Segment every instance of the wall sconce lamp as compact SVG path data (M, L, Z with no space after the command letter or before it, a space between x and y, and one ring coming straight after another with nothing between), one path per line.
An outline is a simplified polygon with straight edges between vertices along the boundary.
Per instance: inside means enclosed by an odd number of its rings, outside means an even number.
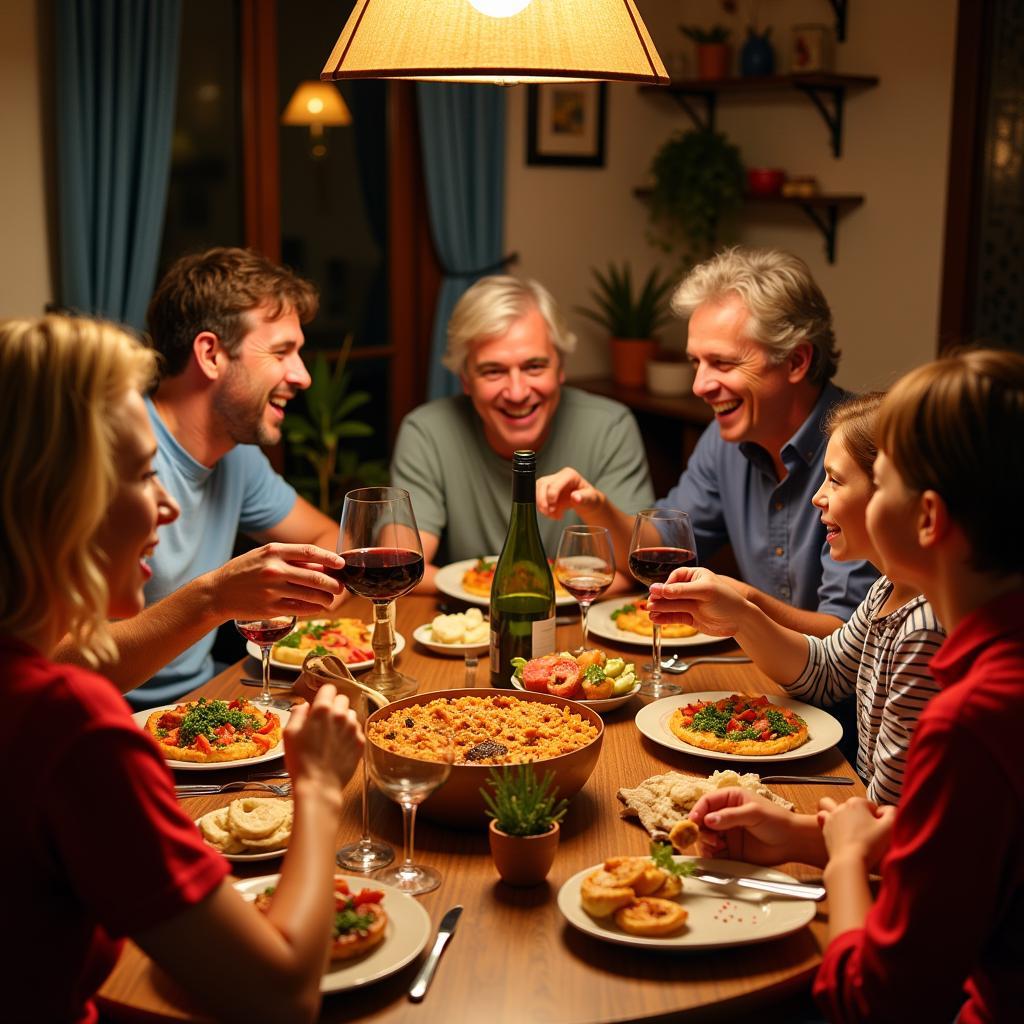
M670 77L632 0L377 0L358 0L320 76L325 81L353 78L391 78L500 84L604 80L667 84Z
M309 126L312 157L321 158L327 154L324 126L345 126L352 123L352 116L342 96L336 87L325 82L310 80L299 83L280 118L283 125Z

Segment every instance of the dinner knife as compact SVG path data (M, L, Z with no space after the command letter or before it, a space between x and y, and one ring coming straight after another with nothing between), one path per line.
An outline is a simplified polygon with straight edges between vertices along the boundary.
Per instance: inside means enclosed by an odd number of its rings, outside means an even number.
M442 953L447 943L453 934L463 909L462 905L456 905L446 912L441 921L432 949L416 976L409 990L409 998L414 1001L419 1001L423 999L430 984Z
M694 867L690 872L691 877L715 885L732 885L779 895L785 895L815 901L823 899L826 893L824 886L811 884L781 882L764 879L730 875Z

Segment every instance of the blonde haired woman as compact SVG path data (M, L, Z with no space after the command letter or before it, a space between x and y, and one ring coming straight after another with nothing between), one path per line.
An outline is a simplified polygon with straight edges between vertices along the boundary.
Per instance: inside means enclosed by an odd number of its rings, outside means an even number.
M273 906L266 917L242 900L226 880L227 864L203 842L175 799L171 776L155 745L135 726L116 687L97 673L49 660L58 639L70 632L90 662L116 653L105 625L108 618L126 618L142 608L147 556L157 544L157 526L172 521L179 511L150 470L155 444L140 391L154 375L153 354L113 325L56 316L0 323L0 427L6 448L0 469L0 656L4 665L4 714L0 722L0 772L19 783L5 816L9 841L0 854L0 876L8 880L4 913L16 939L3 962L5 1013L10 1019L95 1020L93 995L116 960L120 939L128 935L219 1019L314 1019L320 1002L318 989L332 913L333 848L343 785L358 759L363 740L345 699L328 686L292 716L286 731L286 761L294 781L296 825Z

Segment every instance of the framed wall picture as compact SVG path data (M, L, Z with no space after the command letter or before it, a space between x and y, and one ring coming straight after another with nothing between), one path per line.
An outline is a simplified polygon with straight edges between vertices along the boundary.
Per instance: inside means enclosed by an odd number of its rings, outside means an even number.
M606 82L569 82L529 86L527 101L527 164L534 165L588 166L601 167L605 163Z

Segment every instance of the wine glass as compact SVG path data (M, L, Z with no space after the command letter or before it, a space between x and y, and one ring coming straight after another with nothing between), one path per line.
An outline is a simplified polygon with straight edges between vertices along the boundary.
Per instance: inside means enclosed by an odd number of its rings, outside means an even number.
M631 574L640 582L648 586L654 583L664 583L676 568L696 565L696 547L689 515L679 510L663 508L642 510L635 519L629 552L629 566ZM658 623L652 623L652 670L647 680L640 687L639 693L655 699L683 692L679 685L662 681L661 664L661 632Z
M362 826L361 837L357 842L345 845L336 851L336 863L346 869L367 873L391 864L395 854L391 846L372 838L369 826L369 779L368 758L364 748L362 763ZM339 691L348 694L360 725L364 730L372 701L374 711L386 705L388 701L383 695L375 694L354 680L347 685L339 685Z
M235 626L240 634L260 648L262 663L262 686L255 703L265 707L285 710L290 709L292 703L272 698L270 687L270 652L273 645L291 633L296 623L296 616L275 616L264 618L235 620Z
M611 535L607 529L599 526L576 525L567 527L563 530L557 551L554 568L556 577L562 585L578 602L581 611L582 647L587 648L587 619L590 606L611 584L615 575L615 562Z
M413 862L415 816L418 805L448 779L455 756L454 736L451 730L440 728L423 728L417 737L422 747L416 752L422 756L416 758L384 749L368 737L364 755L367 759L371 778L382 792L401 806L403 814L403 863L373 871L373 878L391 885L410 895L417 895L431 891L440 885L441 875L434 869L417 865Z
M366 685L392 699L416 692L417 682L394 669L392 652L394 641L392 602L414 588L424 574L424 558L409 493L403 489L388 487L368 487L350 491L345 495L337 549L345 561L345 566L337 574L348 590L373 600L374 624L372 643L375 664L366 679Z

